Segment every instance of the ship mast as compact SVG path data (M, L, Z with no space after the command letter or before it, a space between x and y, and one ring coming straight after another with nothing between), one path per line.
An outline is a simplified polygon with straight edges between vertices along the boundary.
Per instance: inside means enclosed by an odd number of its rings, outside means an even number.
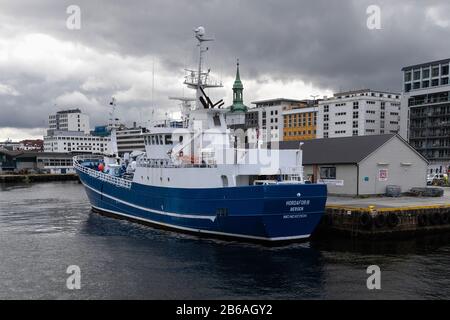
M205 28L200 26L194 30L195 36L198 41L199 53L199 58L198 67L197 71L186 69L189 74L185 76L185 80L184 83L190 88L196 90L196 109L201 108L200 102L200 98L202 95L201 89L222 87L222 83L217 81L212 81L209 77L210 69L206 72L203 71L203 58L204 54L208 51L209 47L204 47L204 42L213 41L213 39L205 37Z

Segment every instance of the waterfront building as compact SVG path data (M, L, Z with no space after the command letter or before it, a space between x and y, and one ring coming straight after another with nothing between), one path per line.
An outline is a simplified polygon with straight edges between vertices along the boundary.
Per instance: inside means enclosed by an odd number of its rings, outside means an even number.
M44 138L44 152L68 153L85 153L108 154L111 152L110 137L102 135L94 135L90 134L89 123L89 116L81 113L80 109L73 109L60 111L53 115L49 115L49 129L47 130L47 134Z
M249 138L252 142L256 140L263 143L271 141L282 141L284 136L284 119L283 112L297 108L301 108L305 106L305 100L300 100L281 98L274 99L268 99L251 102L256 106L249 111L251 112L257 112L258 118L258 126L249 131ZM251 118L250 116L246 119L254 119L255 115L253 114Z
M75 131L82 132L88 135L90 131L89 120L89 116L82 113L80 109L72 109L59 111L55 114L49 115L49 127L47 135L53 135L53 131Z
M368 89L359 90L337 93L328 98L326 97L319 102L317 122L317 138L323 138L389 134L398 133L400 126L400 93L376 91Z
M73 166L73 155L70 153L41 152L31 151L27 151L15 156L16 165L15 172L30 172L45 173L58 174L75 173Z
M87 135L82 132L70 131L63 132L58 132L54 135L44 137L44 152L55 152L62 153L66 152L77 153L86 153L109 154L111 149L110 142L110 137L104 137Z
M317 100L305 100L301 102L283 106L282 112L283 116L283 141L307 140L316 138L317 109L318 111Z
M446 173L450 168L450 100L449 65L450 59L449 59L408 66L403 68L403 92L401 104L402 116L402 135L406 136L411 145L430 161L429 173Z
M10 139L5 140L7 141L1 142L0 143L0 148L12 151L15 151L20 150L21 146L20 142L15 142Z
M22 151L14 151L0 147L0 173L9 172L14 172L16 169L16 156L22 153Z
M428 161L397 134L385 134L383 135L351 136L352 137L314 139L302 142L304 174L306 179L313 181L327 184L329 194L346 195L353 196L386 194L386 186L393 185L400 187L401 192L407 192L414 187L426 187L426 173ZM296 141L284 141L279 143L279 149L298 149L300 143Z
M43 151L43 140L39 139L28 139L20 141L20 145L19 150L32 151Z
M137 127L135 122L132 128L128 128L122 125L116 132L117 145L118 149L119 156L123 156L126 153L130 153L134 151L145 151L144 136L142 134L146 132L146 128L142 127Z

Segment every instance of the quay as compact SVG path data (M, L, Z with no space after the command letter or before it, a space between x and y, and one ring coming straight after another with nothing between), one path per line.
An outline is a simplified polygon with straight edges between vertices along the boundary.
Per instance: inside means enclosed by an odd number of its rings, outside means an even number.
M403 237L408 237L420 234L429 234L446 231L450 231L450 188L444 188L444 195L440 197L414 197L410 196L358 198L328 196L326 210L320 225L316 231L316 236L327 236L331 234L340 234L347 237L356 238L377 238L381 239Z
M78 176L75 174L9 174L5 175L0 175L0 183L20 183L41 182L65 181L74 181L78 180Z

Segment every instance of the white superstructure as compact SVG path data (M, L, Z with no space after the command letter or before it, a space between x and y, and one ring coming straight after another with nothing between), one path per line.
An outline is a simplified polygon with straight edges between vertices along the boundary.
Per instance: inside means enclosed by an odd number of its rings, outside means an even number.
M209 72L202 72L202 58L206 50L203 46L203 41L211 41L204 37L204 29L200 27L196 31L200 55L198 71L191 71L185 82L188 87L196 90L196 105L191 105L191 99L182 99L183 105L181 125L173 126L173 122L168 121L150 128L143 134L146 152L144 156L138 157L133 181L139 184L179 188L206 188L244 186L252 185L260 181L271 181L271 183L303 183L302 162L302 149L295 150L263 149L259 148L247 149L239 149L234 146L235 138L227 125L225 117L227 110L220 108L221 101L213 103L205 92L204 88L212 88L222 86L211 79ZM277 118L276 123L281 124L282 120L281 112L272 112L277 108L270 108L266 119Z

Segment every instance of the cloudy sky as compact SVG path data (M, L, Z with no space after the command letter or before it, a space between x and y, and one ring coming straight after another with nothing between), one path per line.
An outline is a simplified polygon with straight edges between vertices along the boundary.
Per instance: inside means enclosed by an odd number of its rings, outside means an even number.
M205 27L208 34L217 40L210 45L207 63L217 79L223 81L224 87L213 94L231 104L231 88L234 76L236 57L241 61L241 78L245 87L244 98L247 105L253 100L280 97L295 98L308 98L312 95L329 95L336 91L367 87L375 89L396 91L401 89L401 68L406 65L450 57L450 3L446 0L398 0L394 1L362 0L152 0L127 1L0 0L0 141L10 138L16 140L28 137L42 137L47 124L48 114L67 108L78 107L91 116L91 126L106 123L108 116L108 103L112 95L118 100L120 119L126 123L143 123L150 118L154 108L159 115L178 111L176 103L167 96L188 96L193 94L182 86L184 68L193 66L196 58L196 48L192 30L200 25ZM381 8L381 29L368 29L366 8L375 4ZM81 10L81 29L73 30L67 29L67 7L77 5Z

